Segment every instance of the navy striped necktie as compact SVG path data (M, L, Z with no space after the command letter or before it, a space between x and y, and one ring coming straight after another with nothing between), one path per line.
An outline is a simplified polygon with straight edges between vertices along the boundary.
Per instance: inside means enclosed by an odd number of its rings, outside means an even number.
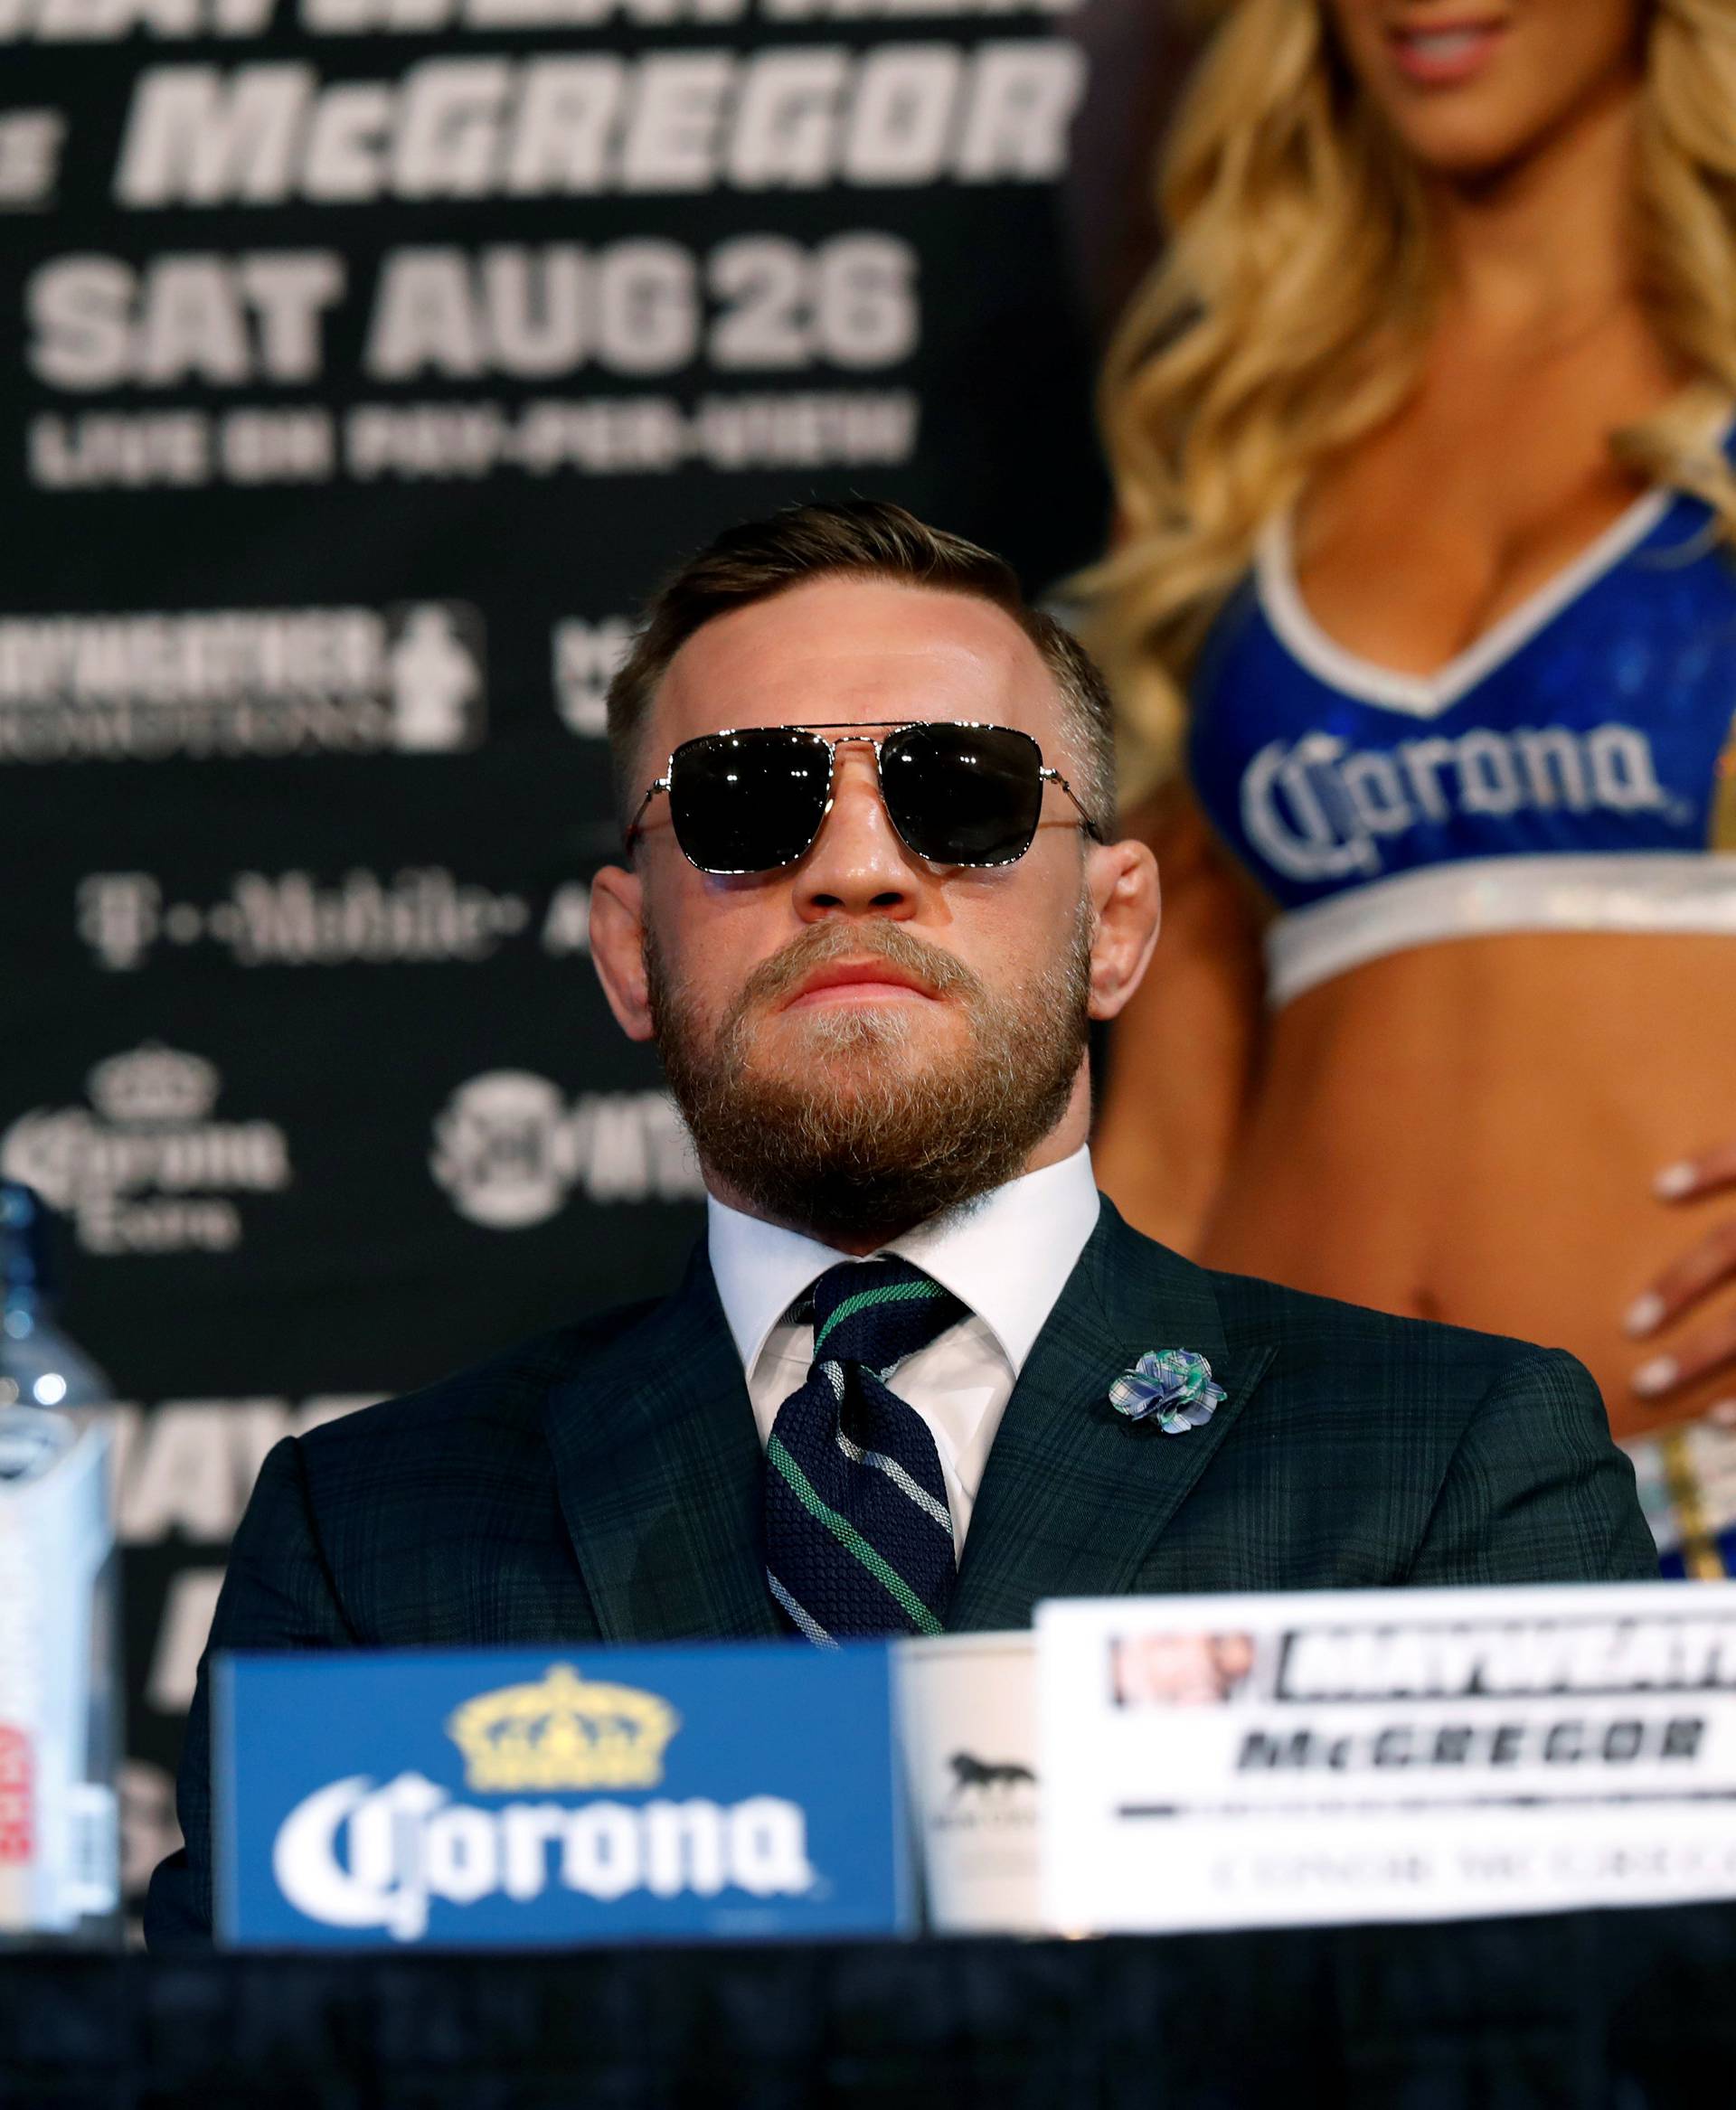
M938 1448L926 1422L884 1381L895 1367L966 1315L966 1306L911 1263L894 1258L835 1266L813 1286L814 1354L807 1379L779 1408L768 1446L766 1485L767 1573L771 1594L797 1631L822 1647L851 1636L939 1633L956 1575L952 1527Z

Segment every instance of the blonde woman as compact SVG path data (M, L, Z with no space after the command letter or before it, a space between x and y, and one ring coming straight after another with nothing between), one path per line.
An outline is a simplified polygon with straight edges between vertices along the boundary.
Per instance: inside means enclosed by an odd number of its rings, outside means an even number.
M1668 1573L1736 1570L1736 495L1729 452L1736 384L1736 0L1232 0L1221 18L1173 129L1162 182L1169 250L1130 308L1110 353L1102 405L1125 530L1090 583L1095 636L1122 693L1130 791L1163 859L1166 918L1156 971L1118 1029L1096 1156L1103 1184L1142 1229L1208 1261L1338 1296L1571 1347L1589 1362L1636 1457Z

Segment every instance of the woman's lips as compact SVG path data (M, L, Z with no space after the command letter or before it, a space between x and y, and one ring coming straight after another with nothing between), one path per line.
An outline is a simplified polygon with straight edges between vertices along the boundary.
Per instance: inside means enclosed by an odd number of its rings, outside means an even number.
M1426 30L1394 31L1389 38L1398 68L1407 78L1421 85L1440 86L1458 84L1471 78L1487 63L1504 31L1502 24L1467 23L1435 26Z

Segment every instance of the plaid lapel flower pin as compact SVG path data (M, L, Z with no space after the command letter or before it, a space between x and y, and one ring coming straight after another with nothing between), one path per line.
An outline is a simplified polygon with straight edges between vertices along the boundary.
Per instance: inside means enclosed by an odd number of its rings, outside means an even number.
M1117 1411L1137 1424L1152 1418L1165 1435L1180 1434L1205 1424L1226 1394L1224 1389L1212 1380L1210 1361L1194 1351L1173 1348L1146 1352L1132 1369L1118 1377L1109 1388L1109 1399Z

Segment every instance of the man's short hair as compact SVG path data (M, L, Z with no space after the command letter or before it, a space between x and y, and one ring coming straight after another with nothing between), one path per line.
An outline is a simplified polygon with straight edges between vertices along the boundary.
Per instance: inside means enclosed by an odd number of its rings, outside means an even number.
M881 579L986 600L1014 619L1048 666L1078 744L1083 780L1073 784L1085 807L1107 837L1114 830L1115 783L1112 708L1103 677L1081 644L1055 618L1027 602L1015 571L1004 559L960 537L929 526L901 506L880 500L800 504L725 530L665 582L649 604L642 626L608 691L607 720L618 800L624 819L630 809L642 737L658 687L680 647L710 620L826 577Z

